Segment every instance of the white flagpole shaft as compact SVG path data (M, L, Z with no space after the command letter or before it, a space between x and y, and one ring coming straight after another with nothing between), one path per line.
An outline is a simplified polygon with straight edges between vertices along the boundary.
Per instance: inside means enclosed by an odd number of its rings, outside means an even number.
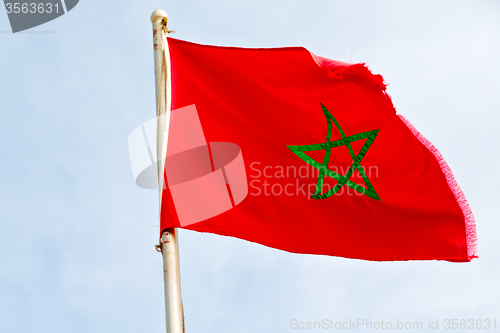
M181 296L180 279L179 262L177 230L174 228L164 231L161 238L163 259L164 279L165 296L166 304L166 321L167 333L184 333L184 321L183 308Z
M167 14L162 10L157 10L152 13L151 20L153 25L155 69L156 97L158 128L157 155L159 175L160 201L160 210L161 208L161 197L164 184L163 170L164 162L164 155L166 151L166 141L168 138L168 128L170 117L170 101L171 97L170 78L170 62L167 42L166 39L166 30ZM167 333L184 333L184 319L180 283L179 257L177 231L174 227L164 231L161 236L161 246L163 259L166 320L166 329Z

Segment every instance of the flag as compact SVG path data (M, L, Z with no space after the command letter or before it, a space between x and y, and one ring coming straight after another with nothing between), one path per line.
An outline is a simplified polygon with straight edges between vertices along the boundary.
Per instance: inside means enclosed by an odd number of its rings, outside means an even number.
M314 254L380 261L413 260L443 260L466 263L476 256L476 235L473 215L450 169L438 150L415 129L407 119L397 113L388 94L382 76L372 74L364 64L349 64L320 57L301 47L258 49L208 46L168 38L169 98L171 104L164 169L165 184L162 190L160 214L161 230L176 227L234 237L295 253Z

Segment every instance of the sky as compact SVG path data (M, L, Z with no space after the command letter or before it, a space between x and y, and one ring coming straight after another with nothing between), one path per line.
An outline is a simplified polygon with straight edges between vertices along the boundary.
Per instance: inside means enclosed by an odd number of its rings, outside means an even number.
M250 47L304 46L315 54L342 61L367 63L373 72L383 74L397 111L411 121L440 151L450 166L476 217L480 259L461 264L435 261L376 262L321 256L291 254L238 239L180 230L181 282L187 332L296 332L291 322L367 320L373 322L423 322L422 332L450 332L444 328L447 319L495 320L500 332L500 213L498 209L500 180L496 169L500 163L498 143L500 72L500 1L341 1L253 0L231 1L81 0L73 10L52 22L12 35L6 12L0 12L0 322L0 332L93 332L165 332L162 259L153 246L158 243L158 192L135 186L126 143L132 130L155 115L154 72L150 15L156 8L167 10L173 37L204 44ZM439 329L426 330L429 322L438 321Z

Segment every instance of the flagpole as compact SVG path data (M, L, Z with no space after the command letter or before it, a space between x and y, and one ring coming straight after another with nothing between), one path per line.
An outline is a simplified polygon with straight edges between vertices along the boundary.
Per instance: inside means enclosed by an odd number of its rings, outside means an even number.
M170 60L167 40L165 35L168 33L167 26L167 14L162 10L155 10L150 18L153 26L154 46L155 72L156 98L158 128L157 155L159 175L160 201L160 210L161 206L162 189L165 187L164 173L160 171L164 170L164 161L166 153L171 106ZM176 228L170 228L163 231L160 246L163 258L165 300L166 322L166 329L167 333L184 333L184 319L180 285L179 253L178 244L178 234Z

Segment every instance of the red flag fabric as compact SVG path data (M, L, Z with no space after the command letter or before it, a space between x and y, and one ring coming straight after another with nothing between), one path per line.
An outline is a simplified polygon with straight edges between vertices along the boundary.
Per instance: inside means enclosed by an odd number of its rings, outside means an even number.
M473 215L447 164L434 146L428 141L404 118L397 113L387 93L383 78L370 72L364 64L350 64L319 57L300 47L264 49L207 46L168 38L171 70L172 104L165 173L168 185L163 189L161 208L161 230L174 227L235 237L295 253L318 254L379 261L410 260L443 260L466 263L476 256L476 235Z

